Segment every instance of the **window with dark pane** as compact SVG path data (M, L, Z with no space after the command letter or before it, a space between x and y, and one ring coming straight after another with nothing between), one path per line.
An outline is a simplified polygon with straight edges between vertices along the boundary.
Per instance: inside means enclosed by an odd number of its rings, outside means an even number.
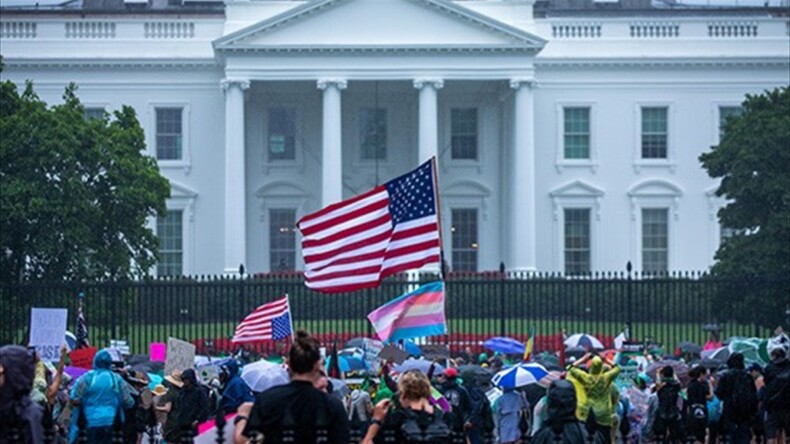
M642 210L642 268L645 273L659 273L668 271L668 209L664 208L646 208Z
M566 107L564 110L564 155L565 159L589 159L590 155L590 107Z
M268 109L268 137L266 142L268 147L268 161L291 160L295 160L295 142L296 138L295 123L295 110L288 108L277 107Z
M736 117L740 116L743 112L743 108L739 106L720 106L719 109L719 134L720 138L724 136L724 128L726 121L730 118Z
M362 160L386 160L387 120L387 110L384 108L362 108L360 111L360 151Z
M156 108L156 147L157 159L162 160L180 160L182 157L182 136L183 132L182 123L182 108Z
M667 159L668 123L668 107L643 107L641 115L642 120L641 125L642 133L641 131L642 159Z
M104 112L105 112L104 108L98 107L86 107L83 112L83 116L85 120L104 119Z
M590 227L590 210L587 208L569 208L564 210L564 240L565 272L568 274L582 274L591 272L590 258L591 256Z
M451 155L453 159L466 160L477 160L478 156L478 112L477 108L453 108L451 111Z
M296 248L296 236L295 229L296 209L269 209L269 216L270 225L269 227L270 271L288 271L295 270Z
M478 271L478 252L479 248L478 239L478 213L477 209L452 209L451 213L452 225L451 223L452 243L452 269L455 271L461 271L474 272Z
M183 211L179 210L169 210L164 218L161 217L157 219L157 228L156 233L159 240L159 251L160 259L157 265L157 276L179 276L183 274Z

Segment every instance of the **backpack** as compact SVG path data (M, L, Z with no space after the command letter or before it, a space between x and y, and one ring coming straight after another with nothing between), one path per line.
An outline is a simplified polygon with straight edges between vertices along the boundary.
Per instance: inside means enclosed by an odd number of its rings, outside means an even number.
M449 444L451 441L451 431L449 426L443 419L441 414L437 408L432 415L424 412L416 412L409 409L404 409L406 419L402 423L399 429L400 442L435 444Z
M714 396L712 399L707 401L708 423L718 423L721 417L722 413L722 406L721 402L718 397Z
M786 365L784 369L772 380L765 387L765 392L766 406L772 410L786 410L790 409L790 365Z
M729 399L725 401L731 420L737 423L743 423L747 422L753 418L757 412L758 406L758 399L755 385L751 376L745 370L739 370L732 373L732 392Z

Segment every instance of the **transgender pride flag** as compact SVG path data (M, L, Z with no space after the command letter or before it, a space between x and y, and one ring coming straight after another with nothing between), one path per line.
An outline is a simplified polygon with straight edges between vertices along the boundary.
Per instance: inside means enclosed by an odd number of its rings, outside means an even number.
M390 342L405 339L435 335L446 334L446 323L444 311L444 283L439 281L424 285L412 292L401 296L381 306L369 314L368 318L373 325L381 341Z

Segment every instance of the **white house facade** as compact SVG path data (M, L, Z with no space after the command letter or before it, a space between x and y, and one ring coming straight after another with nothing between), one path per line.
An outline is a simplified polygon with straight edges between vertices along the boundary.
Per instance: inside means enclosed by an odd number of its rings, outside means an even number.
M499 269L575 272L623 270L628 260L640 271L707 270L726 231L715 214L725 202L715 196L716 184L701 167L697 157L719 141L721 121L738 111L744 96L790 84L790 25L786 7L714 7L650 4L649 0L592 1L474 0L225 0L76 0L54 7L3 7L0 28L5 78L21 84L31 78L39 95L50 103L57 103L67 83L76 82L88 117L129 105L135 108L146 133L148 150L172 185L167 217L150 221L160 237L162 258L157 274L236 273L242 263L249 273L302 269L296 220L324 205L356 195L411 169L432 156L437 156L445 256L451 271L483 271Z

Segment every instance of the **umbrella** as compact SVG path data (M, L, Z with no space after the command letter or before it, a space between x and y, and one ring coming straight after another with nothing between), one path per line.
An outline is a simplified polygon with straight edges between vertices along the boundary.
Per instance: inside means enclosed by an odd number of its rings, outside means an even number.
M410 370L418 370L423 373L427 375L427 374L432 363L433 362L422 359L417 359L409 358L401 364L394 367L394 370L400 373L403 373ZM444 367L441 365L435 362L434 373L435 373L444 371Z
M543 378L547 376L548 372L545 368L538 364L530 363L532 364L520 364L499 372L491 379L494 385L505 388L512 388L521 387L530 384L537 383Z
M421 350L419 346L413 342L408 340L404 340L402 346L403 344L403 349L410 355L415 356L417 357L421 355Z
M346 382L340 379L334 378L328 378L328 379L332 386L332 393L338 395L341 399L344 398L351 393L351 391Z
M150 362L150 358L149 355L145 354L136 354L131 356L127 359L127 364L131 366L142 363Z
M70 376L75 380L79 378L81 376L89 371L88 369L85 369L77 367L69 366L65 366L64 369L64 373L68 374Z
M351 339L344 344L344 349L353 348L360 348L360 349L364 348L364 342L366 338L360 337L355 338Z
M474 380L478 382L489 382L494 373L490 369L481 367L480 365L470 364L462 365L457 368L459 374L463 380Z
M708 359L702 359L697 361L692 362L692 366L700 365L707 369L714 370L718 369L725 364L721 362L716 360Z
M572 357L578 359L582 357L583 355L587 353L587 350L581 347L570 347L565 350L566 357Z
M680 381L681 385L685 386L689 381L688 373L689 369L689 366L679 361L669 360L663 360L661 361L655 362L649 365L645 373L655 381L660 380L660 370L667 366L672 366L675 374Z
M138 371L149 373L158 373L164 371L164 363L156 361L149 361L147 362L140 362L131 366L131 370Z
M288 383L289 379L287 371L280 365L261 360L244 366L242 370L241 378L245 381L252 391L257 392L262 392L274 386L283 385Z
M687 353L697 355L702 351L702 347L692 342L688 341L684 341L679 344L678 347L682 353Z
M586 349L604 349L603 345L598 339L591 335L584 333L570 335L564 342L565 346L569 348L580 347Z
M728 347L731 353L737 352L742 354L747 365L754 363L756 363L763 367L765 367L770 361L769 354L767 348L769 339L751 338L745 339L736 339L731 342Z
M525 351L525 345L519 341L508 337L494 337L485 341L483 345L488 349L505 354L518 354L523 355Z
M703 350L701 353L701 359L708 359L724 363L727 361L730 355L730 351L728 347L719 347L721 348L710 350Z
M69 350L75 350L77 341L76 336L71 332L66 330L65 335L65 343L67 346Z
M341 355L337 357L338 361L338 365L341 372L344 373L349 372L355 370L363 370L367 367L364 361L361 357L345 356ZM326 365L329 370L331 363L331 357L327 361Z

